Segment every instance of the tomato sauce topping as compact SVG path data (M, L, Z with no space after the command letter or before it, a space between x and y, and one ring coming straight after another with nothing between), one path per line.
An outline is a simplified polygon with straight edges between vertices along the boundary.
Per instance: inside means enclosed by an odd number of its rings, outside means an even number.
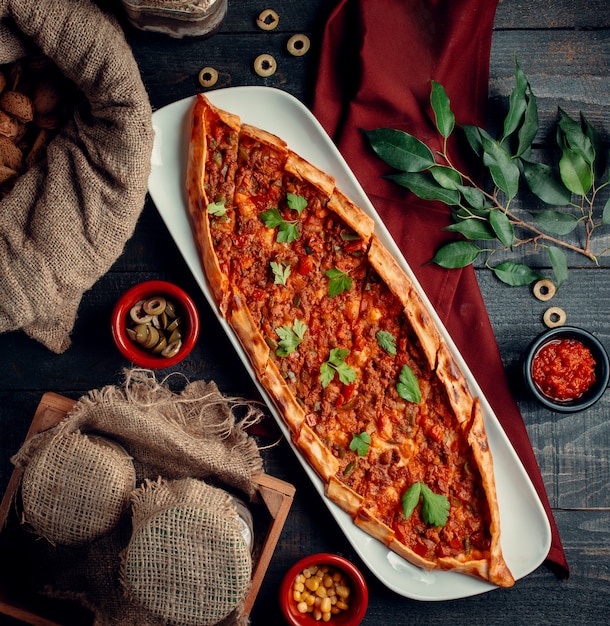
M543 394L549 398L561 401L570 401L581 397L596 381L595 372L596 362L589 349L580 342L574 339L558 339L550 342L541 348L534 357L532 371L533 381Z

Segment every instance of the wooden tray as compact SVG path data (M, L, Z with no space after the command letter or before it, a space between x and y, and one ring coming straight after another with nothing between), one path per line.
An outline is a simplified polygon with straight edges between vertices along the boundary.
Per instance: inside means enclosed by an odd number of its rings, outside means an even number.
M260 474L255 480L257 487L256 497L252 507L255 524L254 567L251 587L245 602L245 613L249 614L255 601L294 498L295 487L291 484L266 474ZM93 615L74 602L47 599L32 593L15 593L13 589L8 589L0 579L0 615L6 615L23 621L34 626L87 626L93 623ZM75 403L73 400L52 392L44 394L38 406L25 439L54 426L64 419ZM11 522L15 522L13 502L21 479L22 469L16 468L13 472L0 506L0 536L8 532L7 528ZM4 567L11 566L5 557L0 553L0 563Z

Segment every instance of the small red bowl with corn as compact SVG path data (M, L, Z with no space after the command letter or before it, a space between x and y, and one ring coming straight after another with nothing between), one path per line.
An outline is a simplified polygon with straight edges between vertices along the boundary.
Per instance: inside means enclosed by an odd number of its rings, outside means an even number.
M339 555L328 553L319 553L305 557L297 562L287 571L280 588L280 605L286 622L293 626L310 626L317 622L323 622L344 626L356 626L361 623L368 606L368 589L363 575L354 564Z
M117 347L121 354L137 366L154 369L158 369L170 367L180 362L191 352L198 338L200 325L199 316L195 303L189 295L177 285L162 280L152 280L134 285L119 298L112 312L111 323L112 336Z

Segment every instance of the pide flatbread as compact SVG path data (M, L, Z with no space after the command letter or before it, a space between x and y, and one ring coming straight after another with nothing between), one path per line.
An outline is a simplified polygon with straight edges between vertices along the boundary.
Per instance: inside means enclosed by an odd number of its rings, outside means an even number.
M253 369L284 420L298 449L325 483L327 497L352 516L355 524L416 566L463 572L505 587L515 583L501 552L499 514L492 459L479 402L474 396L414 284L376 236L374 221L336 187L334 179L291 151L283 140L264 130L240 122L239 117L214 107L203 94L194 103L186 182L191 223L205 274L221 315L226 318L253 364Z

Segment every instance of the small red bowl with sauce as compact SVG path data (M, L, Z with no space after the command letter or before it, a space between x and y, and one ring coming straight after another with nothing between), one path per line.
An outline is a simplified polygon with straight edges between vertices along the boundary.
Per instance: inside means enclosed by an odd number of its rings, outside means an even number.
M600 399L608 386L610 375L610 368L608 354L599 340L589 332L579 328L563 326L548 331L539 336L531 345L524 363L524 379L531 393L540 404L556 412L567 413L582 411L590 407Z

